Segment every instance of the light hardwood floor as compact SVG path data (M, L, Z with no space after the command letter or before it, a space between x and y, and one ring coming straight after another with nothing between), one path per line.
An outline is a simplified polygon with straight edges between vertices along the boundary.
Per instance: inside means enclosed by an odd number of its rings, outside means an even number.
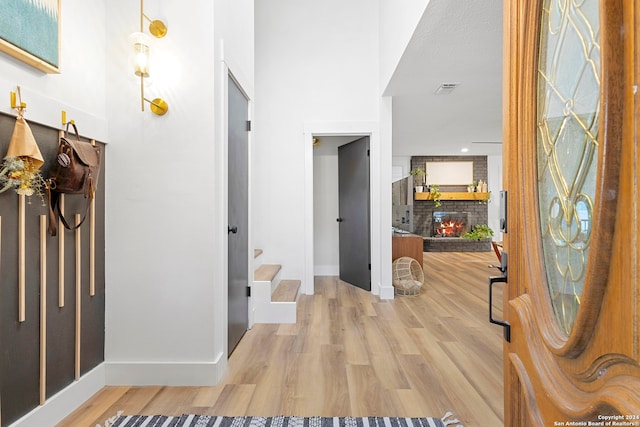
M424 256L426 283L419 297L405 296L386 301L331 277L316 277L316 295L300 297L297 325L255 325L244 337L230 358L228 373L220 385L212 387L106 387L57 426L94 426L122 410L127 414L155 414L174 415L189 413L224 415L377 416L441 417L449 410L467 427L495 427L503 424L502 328L488 323L487 279L498 272L486 266L497 261L493 253L429 253ZM497 292L493 301L502 301Z

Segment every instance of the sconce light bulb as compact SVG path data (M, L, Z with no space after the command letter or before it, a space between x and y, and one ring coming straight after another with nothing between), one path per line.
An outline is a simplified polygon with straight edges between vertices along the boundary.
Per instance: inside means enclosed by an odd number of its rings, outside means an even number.
M134 62L134 71L136 76L145 77L149 77L149 48L147 45L140 43L136 43L134 46L135 53Z

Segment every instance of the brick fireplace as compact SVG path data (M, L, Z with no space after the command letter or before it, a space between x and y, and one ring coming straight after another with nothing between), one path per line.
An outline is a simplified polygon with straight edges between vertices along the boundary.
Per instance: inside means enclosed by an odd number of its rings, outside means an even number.
M449 238L462 236L469 230L468 223L468 212L439 211L434 211L432 217L432 227L430 237Z
M488 210L486 202L474 200L442 200L440 207L435 207L435 202L428 200L414 200L413 209L414 233L424 237L424 252L450 252L454 251L469 252L487 252L492 250L490 240L477 241L460 237L433 237L434 224L433 220L434 212L455 212L466 213L467 228L470 230L475 224L488 224ZM414 169L420 166L424 169L425 162L473 161L474 180L487 180L487 156L412 156L411 161L411 168ZM439 191L467 192L467 187L449 187L441 185Z

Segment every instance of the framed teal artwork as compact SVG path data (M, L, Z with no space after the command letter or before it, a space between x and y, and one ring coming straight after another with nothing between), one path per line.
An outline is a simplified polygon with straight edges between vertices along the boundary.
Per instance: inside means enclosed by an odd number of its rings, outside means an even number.
M0 0L0 50L46 73L59 73L60 49L60 0Z

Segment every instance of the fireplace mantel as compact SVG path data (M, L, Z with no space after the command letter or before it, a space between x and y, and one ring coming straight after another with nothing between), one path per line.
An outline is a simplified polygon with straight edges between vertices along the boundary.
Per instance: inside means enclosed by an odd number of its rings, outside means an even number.
M439 200L480 200L478 201L487 200L491 197L489 192L441 192ZM425 200L433 200L433 194L429 192L417 192L413 194L416 201Z

